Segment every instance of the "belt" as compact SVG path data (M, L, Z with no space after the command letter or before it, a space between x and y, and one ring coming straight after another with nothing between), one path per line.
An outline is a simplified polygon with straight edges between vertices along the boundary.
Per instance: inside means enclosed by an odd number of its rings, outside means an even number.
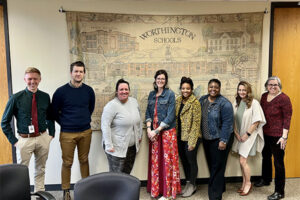
M47 131L45 131L43 132L36 133L30 134L25 134L19 133L19 135L23 138L37 137L41 135Z

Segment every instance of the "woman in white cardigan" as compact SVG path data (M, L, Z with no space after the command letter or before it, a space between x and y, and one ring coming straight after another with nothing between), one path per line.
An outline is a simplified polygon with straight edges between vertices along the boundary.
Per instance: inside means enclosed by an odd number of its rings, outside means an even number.
M108 102L104 108L102 115L101 121L101 125L103 146L108 160L109 166L109 171L114 172L121 172L125 173L130 174L135 160L136 152L138 152L142 136L142 123L139 106L136 99L129 96L130 91L130 87L128 82L120 78L116 85L116 97L112 100Z
M242 196L247 196L251 190L252 186L250 179L250 169L247 160L248 156L255 156L256 152L261 152L264 145L264 141L262 127L266 122L264 114L260 105L258 101L252 97L252 92L251 85L245 81L241 81L238 85L237 90L236 99L233 104L235 120L234 124L234 128L235 140L233 144L232 150L236 152L240 155L240 161L241 169L243 177L243 183L241 187L237 192Z

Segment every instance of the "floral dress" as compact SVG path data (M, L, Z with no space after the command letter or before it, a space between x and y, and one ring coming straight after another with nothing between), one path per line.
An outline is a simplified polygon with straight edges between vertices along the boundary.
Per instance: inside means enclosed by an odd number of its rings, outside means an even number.
M179 163L177 141L176 130L177 129L173 128L165 131L161 131L156 140L152 142L149 140L149 149L148 176L147 191L150 192L152 197L157 197L162 194L165 197L171 197L175 199L177 194L181 192L180 178L179 169ZM154 116L153 123L153 127L155 130L159 126L158 122L157 111L157 102L158 98L156 97Z

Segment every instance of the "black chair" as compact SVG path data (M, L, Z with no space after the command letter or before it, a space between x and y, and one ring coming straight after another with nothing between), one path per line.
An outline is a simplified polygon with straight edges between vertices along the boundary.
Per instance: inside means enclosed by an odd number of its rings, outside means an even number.
M49 193L44 191L40 191L35 193L30 193L30 188L29 171L27 166L19 164L3 164L5 165L0 165L0 200L30 200L32 195L34 196L38 196L42 199L49 200L55 200L55 198Z
M140 188L140 182L137 178L127 174L122 173L104 172L87 177L77 182L74 187L74 196L75 200L139 200Z

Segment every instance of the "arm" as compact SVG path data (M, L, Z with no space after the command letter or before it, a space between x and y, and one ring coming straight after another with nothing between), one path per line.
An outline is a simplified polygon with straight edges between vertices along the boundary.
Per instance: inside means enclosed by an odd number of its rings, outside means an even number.
M251 125L248 129L246 133L243 134L241 138L242 142L245 142L257 128L260 123L260 121L256 121L258 122L255 122L252 124ZM248 135L249 133L250 135L250 136Z
M198 101L192 105L192 122L191 129L188 140L188 148L189 150L193 150L195 148L196 144L201 132L200 128L201 120L201 107L199 101Z
M55 121L57 121L58 124L60 124L59 117L59 113L61 110L62 102L61 100L62 96L60 95L58 90L57 89L53 95L52 100L52 104L51 108L52 112L51 111L52 117Z
M111 129L111 124L116 114L114 110L116 110L110 106L110 102L104 107L101 119L101 127L103 140L105 145L105 149L110 152L114 152L114 148L112 140Z
M90 96L89 109L91 116L93 112L95 107L95 94L92 88L91 89Z
M49 96L48 107L47 111L46 122L48 127L49 135L53 137L55 136L55 128L54 119L51 112L52 112L52 105L50 101L50 97Z
M290 124L292 113L292 105L288 96L285 97L287 97L283 102L282 100L283 120L283 132L282 137L278 140L277 144L280 144L280 148L284 150L285 149L288 137L289 127L290 129Z
M235 121L234 122L234 134L236 138L239 142L242 142L241 137L238 130L237 129Z
M13 98L10 98L10 99L7 104L3 115L2 117L1 126L4 133L11 144L14 145L16 144L18 140L13 133L11 125L11 121L13 117L14 113L14 105L15 103Z
M158 129L160 131L164 129L169 127L171 123L175 120L175 95L171 90L168 102L169 103L167 111L167 115L165 119L163 120L162 121L159 126Z
M147 127L150 126L151 126L152 118L151 117L151 113L150 108L151 110L150 106L151 108L150 103L150 101L149 101L151 97L151 91L148 96L148 100L147 107L145 115L145 119Z
M229 139L231 134L233 131L233 111L232 104L228 101L226 101L221 107L221 114L220 112L221 117L221 121L222 125L221 126L220 141L227 143Z

